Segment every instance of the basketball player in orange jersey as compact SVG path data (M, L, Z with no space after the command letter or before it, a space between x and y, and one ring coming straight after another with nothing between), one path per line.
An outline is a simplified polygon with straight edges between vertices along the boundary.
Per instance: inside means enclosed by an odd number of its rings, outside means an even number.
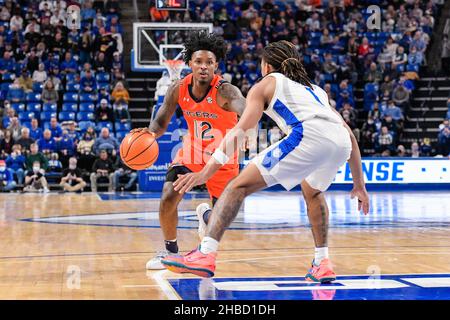
M147 269L155 270L164 269L161 260L169 254L178 253L177 236L178 213L177 208L184 195L174 191L173 183L181 175L188 173L201 171L214 151L228 131L237 124L237 117L242 114L245 107L245 99L238 88L225 81L215 73L221 60L225 58L226 52L226 44L222 38L206 32L194 32L185 43L184 60L193 71L183 79L176 81L169 87L162 106L148 128L140 128L132 131L141 131L146 130L154 134L157 138L163 135L167 128L170 121L179 105L188 124L189 134L183 140L183 146L178 152L167 173L163 188L159 211L160 224L164 235L166 250L157 253L155 257L147 262ZM237 176L239 172L237 152L229 162L205 183L213 204L219 197L230 180ZM209 204L203 203L197 207L197 214L199 221L199 234L202 239L210 211Z

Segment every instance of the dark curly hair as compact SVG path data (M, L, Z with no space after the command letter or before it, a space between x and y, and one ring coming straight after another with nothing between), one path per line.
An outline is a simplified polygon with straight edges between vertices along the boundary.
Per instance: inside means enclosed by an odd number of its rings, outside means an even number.
M209 33L203 30L201 31L195 31L191 33L187 39L184 44L183 59L187 65L192 58L192 55L197 51L202 50L206 50L211 52L215 55L217 62L221 61L225 58L227 51L227 46L223 38L213 33Z
M262 54L264 61L273 66L276 72L280 72L290 79L303 85L312 88L312 84L300 60L300 56L294 44L285 40L271 43L264 48Z

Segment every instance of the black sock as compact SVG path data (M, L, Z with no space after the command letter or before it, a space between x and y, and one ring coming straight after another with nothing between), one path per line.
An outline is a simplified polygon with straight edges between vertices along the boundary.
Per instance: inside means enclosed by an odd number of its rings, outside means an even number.
M177 240L173 241L167 240L165 240L165 244L166 250L172 253L178 253L178 249Z
M206 224L208 224L209 219L212 212L212 209L208 209L210 210L205 211L203 215L203 219Z

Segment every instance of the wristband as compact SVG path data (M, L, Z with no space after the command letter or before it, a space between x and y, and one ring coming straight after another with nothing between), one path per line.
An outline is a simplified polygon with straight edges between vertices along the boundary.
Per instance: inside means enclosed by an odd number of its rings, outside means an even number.
M219 164L224 165L229 161L229 157L220 149L216 149L212 156Z

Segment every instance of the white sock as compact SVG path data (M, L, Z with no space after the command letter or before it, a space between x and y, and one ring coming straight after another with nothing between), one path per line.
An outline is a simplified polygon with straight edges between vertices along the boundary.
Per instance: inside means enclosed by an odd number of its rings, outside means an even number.
M205 236L202 240L201 244L200 245L200 252L202 252L204 254L208 254L214 252L215 252L218 250L219 242L216 240L210 237Z
M317 248L316 246L315 250L315 254L314 263L318 267L323 259L328 259L328 247L321 247Z

